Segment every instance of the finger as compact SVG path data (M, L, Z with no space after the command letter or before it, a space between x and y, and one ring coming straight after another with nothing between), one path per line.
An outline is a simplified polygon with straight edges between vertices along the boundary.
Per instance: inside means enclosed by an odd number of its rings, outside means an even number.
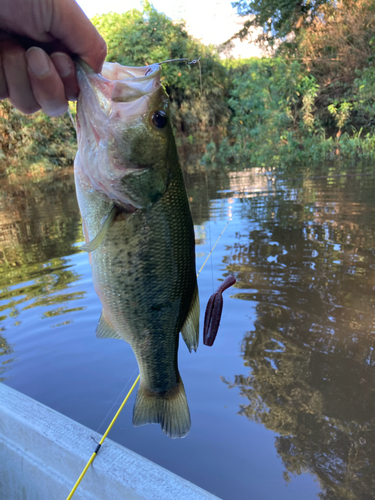
M0 49L2 61L3 72L7 88L7 93L10 100L14 107L26 114L30 114L35 112L41 108L34 96L30 82L27 67L25 52L23 48L13 40L3 40L0 44Z
M57 52L50 55L51 59L63 83L65 91L65 96L68 101L74 101L78 99L79 89L74 64L72 60L67 54L61 52Z
M40 47L31 47L26 53L27 60L30 79L31 84L36 100L46 114L53 117L63 114L67 111L68 105L65 95L64 87L60 77L57 72L56 69L48 55Z
M74 0L66 0L63 2L54 0L54 15L49 29L49 33L59 40L73 53L78 55L95 71L100 73L107 51L106 44L94 26Z
M2 61L1 50L0 53L0 100L6 99L8 96L8 92L5 75L3 68Z

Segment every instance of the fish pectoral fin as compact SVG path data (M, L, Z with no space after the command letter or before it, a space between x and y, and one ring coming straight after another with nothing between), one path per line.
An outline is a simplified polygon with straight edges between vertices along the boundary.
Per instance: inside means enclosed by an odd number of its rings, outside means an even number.
M103 240L114 219L117 214L118 209L114 204L109 214L97 235L95 237L92 241L81 246L79 249L88 252L92 252L97 249Z
M199 324L200 310L199 299L198 286L196 286L193 296L190 308L184 323L182 327L181 332L183 338L190 352L191 352L191 349L197 350L199 342Z
M96 330L96 337L99 338L109 338L122 339L121 335L118 333L116 331L109 323L102 312Z

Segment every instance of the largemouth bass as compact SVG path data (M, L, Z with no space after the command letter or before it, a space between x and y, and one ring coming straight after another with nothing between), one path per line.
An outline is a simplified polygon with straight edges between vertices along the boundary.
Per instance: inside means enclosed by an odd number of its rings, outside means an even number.
M173 438L186 436L190 428L190 415L184 388L178 369L177 357L180 331L190 351L198 348L199 314L199 302L196 275L194 230L182 174L169 117L169 100L160 82L161 66L156 64L141 68L124 67L116 63L105 63L102 76L95 73L81 61L77 69L80 92L77 111L78 151L75 162L75 177L77 196L82 217L87 250L90 254L94 286L103 306L96 337L125 339L131 346L137 359L141 377L133 413L133 424L159 423L166 434Z

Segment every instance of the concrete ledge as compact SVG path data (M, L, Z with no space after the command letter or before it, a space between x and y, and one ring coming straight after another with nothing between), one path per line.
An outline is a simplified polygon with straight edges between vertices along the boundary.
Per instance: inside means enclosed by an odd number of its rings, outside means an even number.
M0 500L65 500L95 448L92 436L99 442L101 436L95 432L5 385L0 382ZM218 500L215 496L107 438L102 448L73 497L74 500L152 500Z

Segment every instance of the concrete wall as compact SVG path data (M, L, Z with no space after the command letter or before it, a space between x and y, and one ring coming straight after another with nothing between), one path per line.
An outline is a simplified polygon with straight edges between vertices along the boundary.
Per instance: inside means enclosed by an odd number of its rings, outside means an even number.
M87 428L34 400L0 383L0 500L65 500L96 447L93 437L99 442L101 436ZM218 500L216 497L148 460L117 444L107 438L94 462L90 467L74 495L72 500L138 500L143 499L182 500Z

